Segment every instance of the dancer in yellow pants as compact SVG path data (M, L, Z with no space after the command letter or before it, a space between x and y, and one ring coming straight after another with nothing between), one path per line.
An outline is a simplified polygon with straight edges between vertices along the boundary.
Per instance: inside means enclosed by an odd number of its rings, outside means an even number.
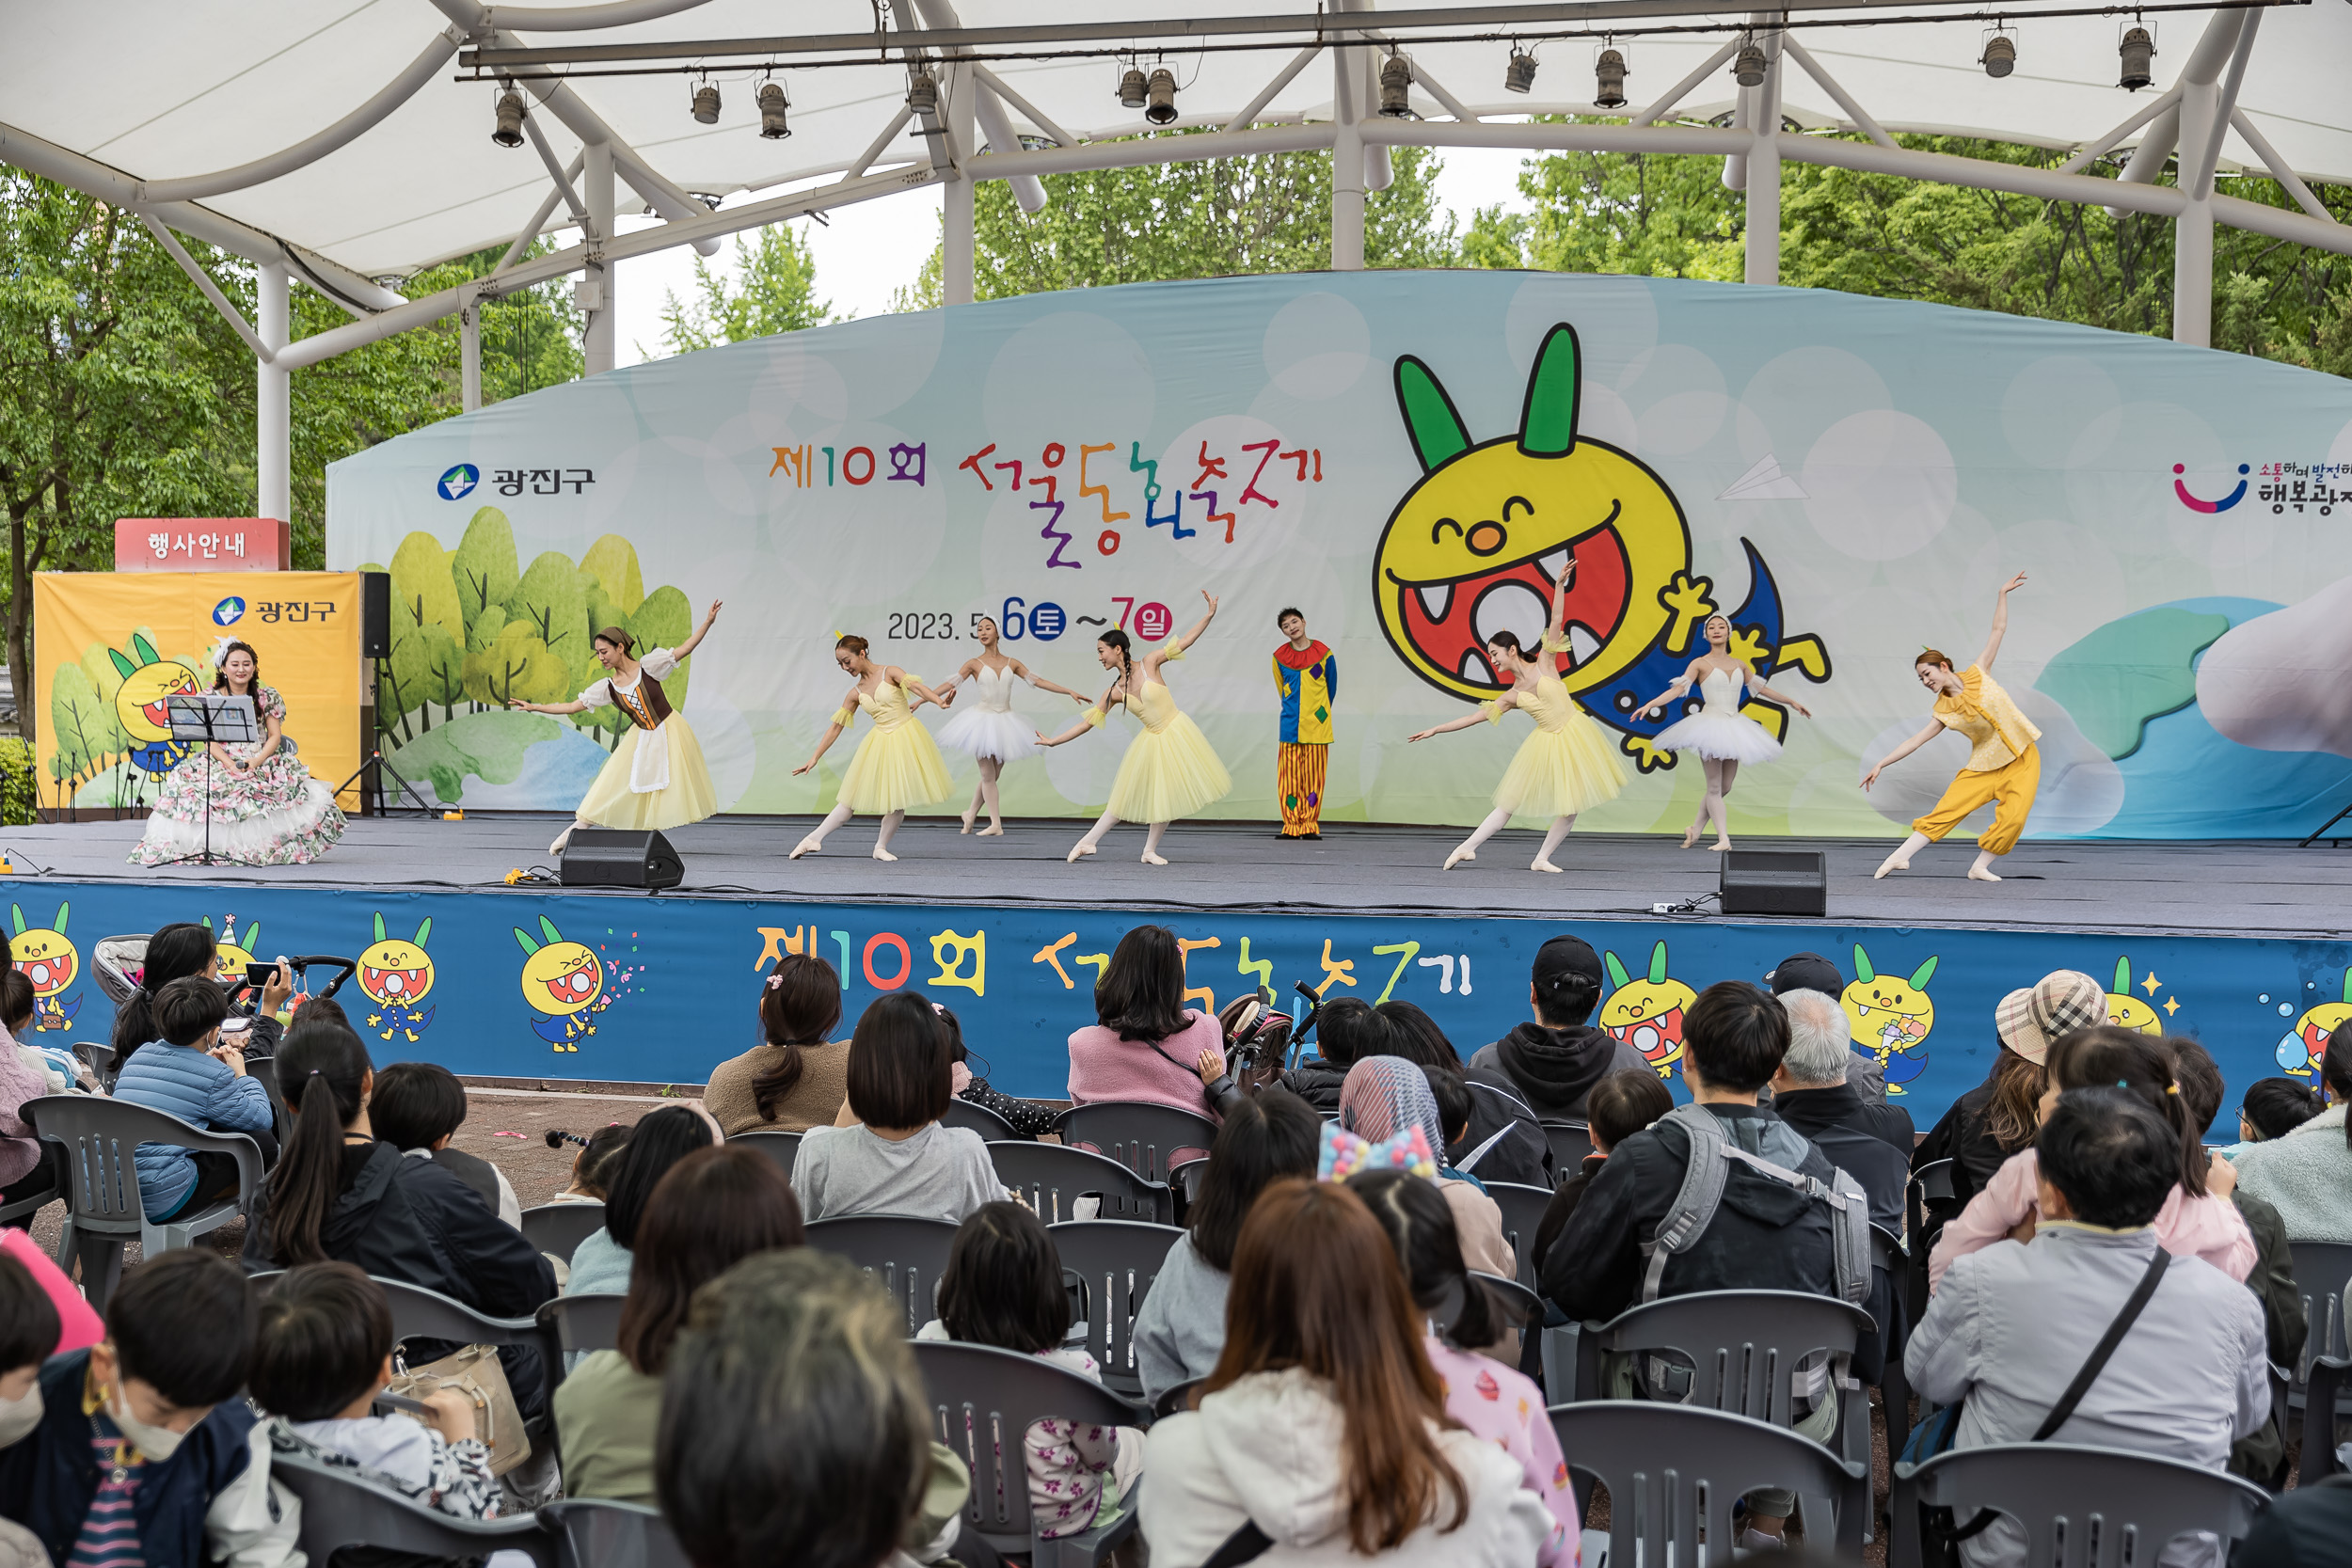
M1994 823L1979 836L1979 853L1967 875L1974 880L2001 881L1990 868L1994 860L2014 848L2030 812L2040 780L2039 732L1989 673L2007 629L2007 596L2027 579L2020 572L2002 588L1987 642L1977 662L1956 673L1948 657L1933 649L1922 650L1914 666L1922 686L1936 694L1931 722L1874 766L1861 783L1867 792L1883 768L1932 740L1947 727L1972 742L1971 757L1931 811L1915 820L1912 834L1874 873L1879 878L1908 867L1915 850L1945 836L1972 812L1989 803L1994 806Z

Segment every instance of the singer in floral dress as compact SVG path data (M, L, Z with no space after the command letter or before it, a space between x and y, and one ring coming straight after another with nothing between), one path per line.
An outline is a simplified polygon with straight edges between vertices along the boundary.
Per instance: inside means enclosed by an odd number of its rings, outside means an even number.
M195 748L165 775L143 838L128 859L148 867L201 854L207 844L206 807L210 797L209 847L215 857L245 865L303 863L320 859L339 841L346 822L328 786L313 778L299 759L295 742L284 733L286 707L280 693L260 681L257 654L248 643L231 641L217 657L213 691L252 698L263 736L257 742Z

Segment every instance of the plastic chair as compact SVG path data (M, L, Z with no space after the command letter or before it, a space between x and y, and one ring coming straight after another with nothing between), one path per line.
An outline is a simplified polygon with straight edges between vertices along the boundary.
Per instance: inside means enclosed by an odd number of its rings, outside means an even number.
M1152 1102L1112 1101L1074 1106L1056 1118L1055 1128L1065 1145L1086 1145L1121 1163L1148 1181L1163 1184L1181 1149L1209 1150L1218 1129L1215 1122L1199 1114Z
M1209 1166L1209 1159L1205 1157L1183 1162L1168 1171L1168 1183L1172 1191L1180 1195L1182 1202L1185 1207L1198 1200L1201 1182Z
M1873 1222L1870 1227L1874 1269L1885 1272L1890 1280L1889 1299L1896 1321L1892 1325L1881 1324L1883 1363L1880 1385L1886 1420L1890 1453L1900 1455L1908 1440L1912 1423L1909 1413L1910 1395L1902 1366L1902 1354L1909 1327L1904 1295L1900 1286L1910 1266L1910 1259L1899 1239L1884 1227Z
M1152 1406L1154 1420L1164 1418L1190 1408L1190 1400L1194 1391L1205 1379L1196 1378L1175 1385L1164 1391Z
M2301 1451L2296 1469L2297 1485L2309 1485L2344 1468L2337 1461L2334 1427L2339 1394L2352 1386L2352 1325L2345 1321L2344 1296L2347 1282L2352 1280L2352 1243L2289 1242L2295 1278L2309 1327L2303 1351L2287 1380L2285 1409L2281 1413L2281 1430L2293 1430L2288 1413L2301 1412Z
M0 1204L0 1227L13 1227L29 1231L31 1219L50 1203L65 1201L69 1191L64 1148L62 1144L44 1144L40 1147L40 1158L52 1167L56 1180L49 1189L8 1204Z
M779 1131L755 1131L732 1135L727 1141L731 1144L751 1148L774 1161L789 1182L793 1175L803 1133Z
M1141 1401L1144 1390L1133 1343L1133 1325L1147 1292L1164 1265L1168 1249L1186 1233L1173 1227L1115 1220L1056 1223L1048 1228L1063 1264L1065 1279L1077 1278L1087 1291L1086 1348L1100 1369L1104 1386L1129 1400Z
M262 1085L272 1106L274 1136L282 1149L292 1134L292 1118L279 1088L275 1058L262 1058L246 1063L246 1074Z
M1100 1218L1164 1225L1173 1219L1173 1197L1168 1184L1145 1180L1121 1162L1080 1148L1019 1140L990 1143L987 1147L999 1179L1049 1225L1079 1218L1074 1201L1085 1193L1101 1195Z
M1915 1467L1899 1461L1893 1465L1890 1513L1894 1528L1889 1563L1905 1568L1921 1562L1919 1506L1990 1507L2009 1516L2029 1537L2026 1561L2053 1568L2108 1568L2154 1563L2166 1544L2185 1531L2212 1531L2226 1542L2243 1538L2269 1497L2259 1486L2236 1477L2188 1464L2119 1450L2044 1442L2008 1444L1947 1451Z
M978 1132L984 1141L1023 1141L1023 1135L1003 1117L987 1106L955 1097L939 1119L943 1125L953 1128L963 1128Z
M1518 1259L1517 1280L1533 1291L1535 1286L1538 1259L1534 1255L1534 1243L1538 1227L1554 1194L1543 1188L1518 1183L1486 1182L1486 1194L1500 1207L1503 1232Z
M245 1134L211 1132L151 1108L89 1095L45 1096L24 1103L20 1112L43 1141L60 1145L69 1176L69 1212L56 1258L61 1268L78 1256L84 1291L102 1314L120 1272L124 1244L135 1236L148 1259L192 1242L249 1211L264 1180L260 1145ZM135 1150L140 1143L161 1143L231 1155L239 1167L236 1196L153 1224L145 1218L135 1165Z
M604 1226L606 1210L602 1202L572 1202L543 1205L521 1212L519 1228L535 1251L560 1258L568 1262L580 1243Z
M1583 1159L1594 1151L1588 1122L1580 1120L1542 1120L1540 1125L1551 1152L1554 1186L1564 1182L1580 1169Z
M72 1042L70 1048L78 1059L87 1066L103 1090L111 1093L115 1078L115 1052L110 1044L96 1042Z
M615 1349L625 1294L594 1292L578 1295L557 1296L541 1305L534 1321L544 1343L550 1396L566 1375L568 1355Z
M889 1294L905 1304L910 1337L935 1315L935 1296L958 1227L941 1219L896 1214L865 1214L811 1221L805 1227L806 1244L846 1258L875 1275Z
M557 1541L532 1516L477 1521L454 1519L390 1491L367 1484L352 1473L302 1453L273 1452L270 1457L270 1479L285 1485L302 1502L298 1544L310 1561L324 1568L337 1550L357 1546L385 1548L442 1560L476 1561L508 1547L527 1553L540 1568L557 1568Z
M1024 1438L1030 1424L1044 1418L1108 1426L1136 1425L1141 1413L1080 1373L1017 1353L965 1343L916 1341L913 1347L933 1405L939 1438L968 1464L973 1481L965 1522L1000 1553L1029 1553L1032 1568L1091 1568L1106 1560L1136 1528L1138 1485L1122 1501L1120 1515L1112 1524L1050 1541L1034 1536Z
M1548 1412L1571 1471L1597 1479L1609 1489L1611 1521L1607 1561L1612 1565L1697 1563L1708 1544L1717 1548L1703 1560L1729 1562L1734 1502L1748 1491L1762 1487L1783 1488L1797 1495L1809 1544L1819 1546L1834 1535L1839 1552L1859 1560L1871 1481L1867 1463L1840 1460L1819 1446L1784 1429L1738 1415L1673 1405L1622 1402L1597 1402L1554 1406ZM1589 1511L1590 1483L1578 1488L1580 1512ZM1818 1528L1817 1520L1835 1517L1835 1530Z
M554 1546L557 1568L691 1568L690 1560L659 1511L643 1505L605 1499L566 1498L541 1506L536 1520Z

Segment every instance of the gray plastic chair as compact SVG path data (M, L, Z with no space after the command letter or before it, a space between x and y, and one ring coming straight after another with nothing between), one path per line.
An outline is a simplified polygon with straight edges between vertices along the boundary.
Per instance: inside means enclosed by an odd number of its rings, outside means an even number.
M61 1147L69 1176L69 1212L56 1258L61 1269L79 1257L84 1291L102 1314L120 1272L124 1245L135 1237L147 1259L184 1245L247 1212L263 1184L263 1164L259 1144L246 1134L212 1132L151 1108L91 1095L47 1096L24 1103L20 1112L42 1140ZM140 1143L175 1144L190 1149L229 1153L237 1163L239 1177L236 1196L156 1225L145 1219L135 1165L135 1150Z
M478 1560L500 1549L525 1551L540 1568L557 1568L557 1540L529 1515L484 1521L460 1520L360 1481L355 1475L304 1454L272 1453L269 1477L282 1483L301 1500L298 1544L310 1562L325 1568L335 1551L355 1546L385 1548L444 1560Z
M1173 1196L1168 1184L1145 1180L1122 1162L1075 1148L1017 1140L990 1143L987 1147L1000 1181L1025 1200L1041 1220L1050 1225L1079 1218L1074 1201L1085 1193L1101 1195L1100 1218L1165 1225L1173 1219Z
M1113 1524L1048 1541L1034 1536L1024 1439L1029 1425L1043 1418L1110 1426L1139 1424L1141 1412L1081 1374L1030 1356L985 1346L917 1340L913 1347L933 1405L937 1436L968 1465L973 1481L964 1521L1000 1553L1029 1553L1032 1568L1091 1568L1106 1560L1136 1528L1141 1481L1132 1488Z
M1549 1414L1571 1471L1598 1480L1610 1491L1610 1565L1729 1562L1734 1502L1750 1490L1768 1487L1789 1490L1798 1497L1809 1544L1820 1546L1834 1537L1839 1552L1859 1560L1871 1482L1867 1462L1841 1461L1821 1447L1785 1430L1738 1415L1666 1404L1622 1402L1597 1402L1552 1406ZM1577 1487L1580 1512L1589 1512L1590 1483ZM1818 1528L1816 1520L1835 1518L1835 1529ZM1708 1544L1718 1548L1703 1560Z
M292 1118L281 1093L278 1079L276 1062L272 1056L246 1062L246 1074L262 1085L271 1103L273 1114L273 1132L280 1148L284 1148L292 1135Z
M1086 1145L1121 1163L1148 1181L1164 1184L1180 1150L1188 1149L1206 1151L1212 1148L1218 1126L1203 1115L1152 1102L1112 1101L1074 1106L1056 1118L1055 1128L1065 1145Z
M1154 1420L1190 1409L1190 1402L1193 1392L1206 1379L1195 1378L1177 1384L1163 1391L1152 1406Z
M948 1108L939 1118L943 1125L953 1128L962 1128L978 1132L984 1141L1021 1141L1023 1135L1002 1116L986 1106L959 1097L951 1099Z
M1534 1255L1534 1243L1539 1224L1554 1195L1550 1190L1524 1184L1492 1181L1486 1183L1486 1192L1501 1210L1503 1233L1518 1260L1517 1280L1532 1290L1535 1288L1538 1259Z
M1552 1170L1555 1186L1564 1182L1580 1169L1583 1159L1594 1151L1588 1122L1580 1120L1543 1120L1540 1124L1552 1156Z
M554 1545L557 1568L691 1568L690 1561L660 1511L643 1505L605 1499L566 1498L541 1506L536 1519Z
M535 1251L560 1258L568 1262L580 1243L604 1227L606 1209L602 1202L568 1202L544 1205L522 1211L518 1228Z
M727 1143L752 1148L774 1161L788 1181L792 1179L803 1133L779 1131L755 1131L732 1135Z
M534 1319L544 1343L550 1395L566 1375L568 1355L615 1349L622 1307L627 1298L624 1294L593 1292L579 1295L558 1296L543 1304Z
M1064 1222L1048 1227L1061 1259L1066 1279L1077 1279L1086 1290L1086 1349L1099 1366L1104 1386L1131 1402L1143 1399L1143 1386L1133 1342L1133 1323L1171 1246L1186 1233L1173 1227L1115 1220Z
M54 1170L56 1180L50 1189L7 1204L0 1204L0 1227L11 1227L30 1230L32 1218L51 1203L66 1201L68 1191L64 1148L62 1144L43 1144L39 1146L40 1158Z
M87 1066L102 1090L111 1093L115 1078L116 1058L113 1047L107 1043L76 1041L71 1044L70 1049L84 1065Z
M2309 1485L2340 1470L2333 1430L2339 1395L2352 1385L2352 1346L2346 1346L2352 1328L2345 1319L2344 1291L2352 1276L2352 1243L2289 1242L2296 1283L2309 1326L2303 1351L2286 1379L2286 1404L2281 1413L2281 1431L2294 1431L2293 1412L2301 1414L2301 1449L2296 1470L2297 1485Z
M958 1227L940 1219L897 1214L866 1214L811 1221L805 1227L806 1245L846 1258L875 1275L889 1294L905 1305L910 1337L935 1315L936 1293Z
M1171 1168L1168 1174L1170 1189L1179 1194L1184 1204L1187 1205L1198 1200L1201 1182L1206 1174L1210 1163L1207 1156L1183 1162Z
M2167 1542L2186 1531L2211 1531L2227 1543L2243 1537L2269 1497L2261 1488L2240 1478L2184 1463L2124 1451L2044 1442L2010 1444L1947 1451L1915 1467L1898 1462L1893 1465L1891 1565L1913 1568L1921 1561L1919 1505L1996 1509L2024 1528L2030 1542L2025 1560L2037 1568L2122 1568L2123 1563L2153 1564Z

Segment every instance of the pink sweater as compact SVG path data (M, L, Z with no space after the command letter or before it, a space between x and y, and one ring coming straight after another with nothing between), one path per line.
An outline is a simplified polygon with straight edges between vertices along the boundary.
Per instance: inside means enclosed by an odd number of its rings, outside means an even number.
M0 1186L10 1185L30 1174L40 1162L40 1148L32 1128L21 1116L21 1105L48 1094L47 1085L38 1071L24 1063L15 1043L4 1027L0 1027Z
M1931 1291L1938 1288L1952 1260L2005 1238L2010 1229L2032 1213L2038 1220L2038 1158L2035 1150L2028 1148L2010 1157L1959 1215L1947 1224L1930 1259ZM2161 1243L2174 1257L2197 1257L2243 1283L2257 1261L2257 1250L2245 1221L2233 1202L2211 1195L2192 1199L2176 1184L2153 1224Z
M1216 1018L1186 1008L1187 1027L1159 1042L1157 1051L1142 1040L1121 1040L1113 1030L1100 1024L1082 1027L1069 1037L1070 1059L1069 1096L1073 1105L1105 1101L1144 1101L1174 1107L1216 1119L1194 1065L1204 1049L1222 1048L1223 1034ZM1201 1156L1206 1150L1175 1150L1171 1164Z

